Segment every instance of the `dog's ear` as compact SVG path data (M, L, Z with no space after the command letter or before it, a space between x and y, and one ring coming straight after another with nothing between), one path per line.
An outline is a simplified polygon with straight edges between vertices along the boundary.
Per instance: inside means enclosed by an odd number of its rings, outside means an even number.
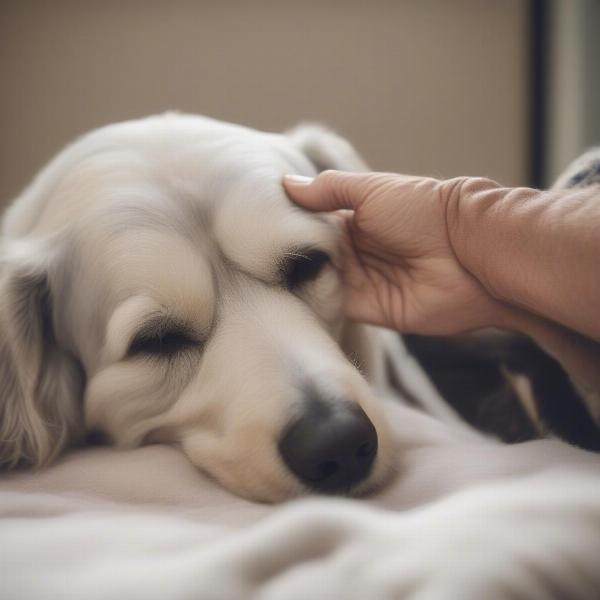
M81 429L81 398L83 386L82 371L77 361L57 344L53 323L54 319L53 297L51 279L57 255L24 242L8 242L3 249L0 261L0 468L7 469L19 466L41 466L51 461Z
M369 170L366 163L348 141L331 130L316 124L301 124L286 132L293 142L306 156L314 166L317 172L330 169L361 172Z

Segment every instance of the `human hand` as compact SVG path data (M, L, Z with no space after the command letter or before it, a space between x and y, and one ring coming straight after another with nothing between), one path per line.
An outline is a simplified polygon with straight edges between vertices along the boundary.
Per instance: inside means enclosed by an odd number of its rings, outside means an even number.
M452 196L459 193L467 177L444 181L383 173L350 173L335 171L325 171L313 179L288 176L284 178L284 187L289 196L301 206L314 211L339 211L345 228L341 251L341 271L345 292L346 312L349 318L395 329L399 331L436 335L448 335L472 329L500 324L508 308L491 296L475 277L462 266L456 256L448 236L447 208Z

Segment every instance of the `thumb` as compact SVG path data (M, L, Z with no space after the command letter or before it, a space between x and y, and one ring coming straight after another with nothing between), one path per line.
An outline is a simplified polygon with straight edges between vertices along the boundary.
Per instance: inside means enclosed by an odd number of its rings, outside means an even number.
M312 178L295 175L286 175L283 179L283 187L290 198L298 204L310 210L317 211L331 211L341 209L357 209L365 198L367 189L366 182L369 174L327 170Z

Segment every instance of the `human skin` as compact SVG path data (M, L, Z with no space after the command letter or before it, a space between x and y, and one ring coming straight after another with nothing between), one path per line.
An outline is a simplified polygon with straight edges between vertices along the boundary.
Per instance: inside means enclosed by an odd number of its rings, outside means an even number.
M512 330L529 336L561 363L588 404L590 412L600 424L600 320L598 314L600 295L600 187L545 191L524 188L505 188L488 179L462 177L444 181L385 173L346 173L326 170L315 178L285 177L283 184L288 195L307 210L336 211L343 227L339 268L345 290L345 310L349 318L413 334L448 335L489 327Z
M520 330L539 329L541 321L549 320L594 340L600 340L600 234L600 188L542 191L526 188L505 188L488 179L463 177L443 181L385 173L350 173L326 171L313 178L284 177L284 187L291 198L307 209L321 211L340 211L344 231L340 267L346 294L346 312L350 318L413 333L447 335L490 326Z

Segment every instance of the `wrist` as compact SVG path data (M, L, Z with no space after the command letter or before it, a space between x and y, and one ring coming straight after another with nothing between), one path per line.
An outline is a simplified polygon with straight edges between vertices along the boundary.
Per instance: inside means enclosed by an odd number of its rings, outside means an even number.
M490 256L483 247L485 240L480 234L477 223L478 215L483 211L493 210L497 197L487 197L483 207L481 196L490 190L497 190L500 186L491 180L484 178L459 177L440 183L440 196L445 199L446 223L449 243L459 264L466 270L496 299L501 299L490 280L488 265Z
M560 324L600 342L600 329L595 308L600 304L600 281L597 264L600 253L600 243L597 233L600 222L600 199L597 188L591 187L580 190L557 190L543 191L527 188L503 188L491 180L470 178L462 178L438 183L440 197L444 199L448 241L459 264L475 278L491 297L500 302Z
M532 274L527 269L526 252L528 227L537 219L538 200L543 192L527 188L504 188L492 180L484 178L458 178L442 183L443 193L447 194L446 217L449 242L460 265L471 274L494 299L529 310L533 308L530 304L521 302L514 288L527 287Z

